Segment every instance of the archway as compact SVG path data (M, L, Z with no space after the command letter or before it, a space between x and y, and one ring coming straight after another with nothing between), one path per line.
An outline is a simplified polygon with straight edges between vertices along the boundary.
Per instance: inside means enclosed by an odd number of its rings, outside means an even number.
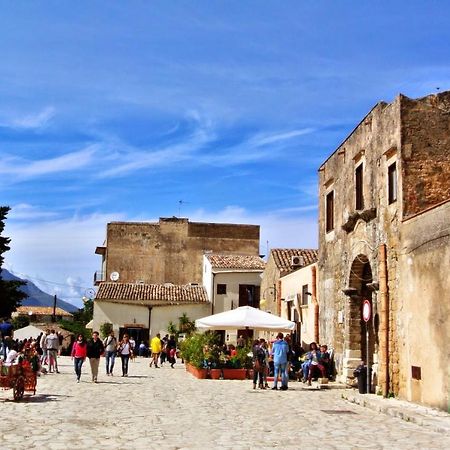
M373 365L373 357L375 350L375 335L373 313L371 318L366 324L362 318L362 309L364 300L368 300L373 308L372 299L372 290L369 289L368 285L373 282L372 271L369 260L366 255L360 254L353 260L350 271L349 278L349 287L353 289L353 293L350 297L349 305L347 313L349 318L347 322L348 328L346 331L346 347L351 350L353 354L358 355L360 360L367 361L366 328L369 332L369 364Z

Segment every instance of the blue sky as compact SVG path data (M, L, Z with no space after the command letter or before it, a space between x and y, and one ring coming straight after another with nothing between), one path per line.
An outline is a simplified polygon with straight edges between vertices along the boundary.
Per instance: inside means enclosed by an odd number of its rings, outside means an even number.
M261 224L261 253L269 247L317 247L317 169L377 101L392 101L398 93L417 98L450 87L450 3L435 1L175 1L130 1L124 2L90 1L0 2L0 204L12 207L4 234L12 238L12 250L6 254L6 268L29 277L46 290L78 305L101 262L93 249L104 241L107 222L114 220L155 220L179 214L192 220Z

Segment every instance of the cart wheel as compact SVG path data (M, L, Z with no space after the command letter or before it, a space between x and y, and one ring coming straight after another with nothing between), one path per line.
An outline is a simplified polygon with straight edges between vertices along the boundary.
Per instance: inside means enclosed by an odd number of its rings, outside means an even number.
M23 376L19 376L17 379L15 384L13 388L13 396L15 401L21 400L23 397L24 393L25 381Z

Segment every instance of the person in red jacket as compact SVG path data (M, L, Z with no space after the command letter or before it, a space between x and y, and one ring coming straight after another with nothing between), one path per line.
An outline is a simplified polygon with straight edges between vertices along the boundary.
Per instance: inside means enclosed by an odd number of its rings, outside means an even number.
M87 347L86 342L83 335L79 334L77 338L73 345L71 355L74 362L75 372L77 376L77 383L80 382L82 366L86 358L87 354Z

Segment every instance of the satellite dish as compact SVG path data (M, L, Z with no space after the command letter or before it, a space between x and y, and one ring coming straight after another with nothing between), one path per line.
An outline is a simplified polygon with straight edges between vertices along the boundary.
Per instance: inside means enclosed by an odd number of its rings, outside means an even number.
M119 279L119 273L115 271L110 274L110 279L113 281L118 281Z

